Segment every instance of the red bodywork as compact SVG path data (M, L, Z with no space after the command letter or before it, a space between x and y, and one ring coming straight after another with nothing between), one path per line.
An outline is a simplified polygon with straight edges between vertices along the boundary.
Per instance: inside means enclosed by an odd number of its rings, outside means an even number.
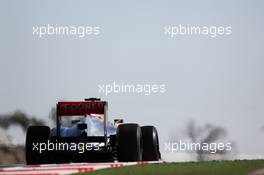
M58 102L57 107L57 114L60 116L67 116L82 115L99 114L103 115L105 112L105 108L107 104L107 102L105 101L73 101L75 102L70 101L72 102Z
M72 116L85 115L83 116L94 114L100 115L100 118L103 118L104 122L104 129L105 145L107 142L107 128L106 130L107 124L107 108L108 104L106 101L102 101L99 99L94 98L90 99L82 101L72 101L58 102L57 105L57 137L60 137L60 131L61 123L60 125L61 117L62 116Z

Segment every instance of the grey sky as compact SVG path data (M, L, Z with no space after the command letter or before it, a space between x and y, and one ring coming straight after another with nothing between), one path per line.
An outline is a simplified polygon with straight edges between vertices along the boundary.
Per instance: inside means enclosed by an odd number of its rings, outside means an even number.
M126 121L134 121L144 124L153 124L158 127L162 143L168 138L168 134L173 130L181 137L181 132L188 120L193 119L202 124L206 122L225 127L228 131L229 137L237 143L240 153L254 155L264 155L264 147L263 134L259 128L264 124L264 70L263 35L264 21L264 2L260 0L250 1L178 1L169 0L155 1L41 1L30 0L24 1L2 0L0 4L0 19L1 23L0 42L0 78L1 82L0 93L0 114L20 109L26 112L46 119L50 109L59 99L81 99L92 96L98 96L110 101L109 111L110 117L124 117ZM32 26L48 24L67 25L100 26L101 35L82 38L76 38L68 36L53 36L40 39L32 35ZM111 83L114 81L128 83L151 83L166 84L167 93L148 96L137 94L114 94L106 96L98 92L98 85ZM185 24L204 26L232 26L232 35L215 38L203 36L181 36L173 38L169 38L164 35L163 27L169 25L178 25Z

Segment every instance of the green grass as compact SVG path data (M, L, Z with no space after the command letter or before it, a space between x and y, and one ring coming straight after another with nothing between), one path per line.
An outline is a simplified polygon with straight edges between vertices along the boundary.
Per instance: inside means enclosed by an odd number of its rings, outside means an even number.
M155 164L137 165L122 167L99 170L85 173L79 173L79 175L245 175L253 171L264 167L264 160L239 160L235 161L214 161L204 162L196 163L198 162L175 163L167 163Z

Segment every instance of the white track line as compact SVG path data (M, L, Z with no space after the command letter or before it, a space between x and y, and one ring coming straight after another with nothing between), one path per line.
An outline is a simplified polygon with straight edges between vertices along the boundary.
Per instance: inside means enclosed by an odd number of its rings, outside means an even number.
M163 163L160 161L156 161L154 162L124 162L112 163L114 162L108 163L79 163L59 164L47 164L43 165L25 166L10 167L0 168L0 175L50 175L66 175L81 172L86 172L101 169L114 167L118 167L132 165L141 164L141 165L145 164L154 163Z

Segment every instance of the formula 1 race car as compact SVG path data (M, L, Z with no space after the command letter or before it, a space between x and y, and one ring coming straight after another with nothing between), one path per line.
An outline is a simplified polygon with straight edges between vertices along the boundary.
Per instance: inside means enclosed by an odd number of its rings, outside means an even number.
M47 126L29 126L26 136L26 158L27 164L42 164L55 163L78 162L108 162L117 161L121 162L142 161L155 161L160 160L161 156L159 149L159 143L157 129L153 126L144 126L140 127L137 123L123 123L123 119L116 119L114 123L108 122L107 117L107 113L108 103L97 98L90 98L83 101L66 101L58 102L57 104L56 127L51 129Z

